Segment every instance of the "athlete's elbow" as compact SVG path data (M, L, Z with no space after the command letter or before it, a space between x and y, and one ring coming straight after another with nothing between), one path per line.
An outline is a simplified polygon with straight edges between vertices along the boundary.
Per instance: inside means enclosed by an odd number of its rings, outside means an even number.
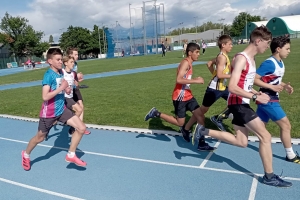
M228 91L231 93L235 93L236 89L236 86L235 86L231 84L229 84L228 87Z
M48 101L49 99L50 98L46 95L43 95L42 97L43 101Z
M183 79L178 78L176 81L177 84L184 84Z

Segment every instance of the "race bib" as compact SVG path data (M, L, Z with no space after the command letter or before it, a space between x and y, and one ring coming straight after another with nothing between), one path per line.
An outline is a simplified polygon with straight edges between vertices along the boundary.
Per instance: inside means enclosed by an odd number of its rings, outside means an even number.
M63 79L61 78L56 78L57 87L55 88L58 89L60 87ZM62 91L57 94L62 94L65 92L63 91Z

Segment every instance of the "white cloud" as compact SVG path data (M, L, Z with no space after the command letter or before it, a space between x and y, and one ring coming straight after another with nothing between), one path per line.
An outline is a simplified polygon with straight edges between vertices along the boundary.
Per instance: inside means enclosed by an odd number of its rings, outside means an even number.
M94 24L99 24L103 23L109 27L115 26L117 20L122 27L129 27L129 3L132 3L131 7L137 10L131 9L132 15L132 22L141 26L142 20L141 12L142 0L132 0L128 1L120 0L109 1L99 0L33 0L28 9L20 13L9 12L12 16L19 15L28 19L30 24L37 30L42 30L45 34L44 40L48 40L50 33L54 36L56 42L62 31L65 31L70 25L88 28L92 28ZM240 12L247 12L251 14L260 15L269 19L275 16L280 16L294 14L300 14L300 3L296 0L259 0L251 1L243 0L245 6L241 6L241 1L235 0L220 0L216 1L206 0L187 0L183 1L179 0L166 0L162 1L157 1L157 4L164 3L165 7L165 12L166 30L170 27L177 28L180 22L184 22L183 26L188 27L192 26L196 23L194 17L198 16L197 24L199 25L207 21L218 22L219 19L224 18L224 23L231 23L235 17ZM147 10L154 4L151 2L147 2ZM239 7L234 7L235 3L239 3ZM59 30L63 28L65 30Z

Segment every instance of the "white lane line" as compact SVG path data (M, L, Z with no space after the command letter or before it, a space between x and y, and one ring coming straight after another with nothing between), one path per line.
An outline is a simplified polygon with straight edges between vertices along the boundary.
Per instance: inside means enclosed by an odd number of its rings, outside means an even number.
M249 196L248 200L255 200L257 186L258 184L258 177L255 175L253 178L252 184L251 187Z
M32 186L24 184L17 182L2 178L0 178L0 181L3 182L14 185L25 188L32 190L33 190L43 193L49 194L55 196L61 197L66 199L75 200L84 200L84 199L68 195L47 190Z
M132 157L121 156L109 154L100 153L87 151L81 151L77 150L77 152L83 152L86 154L101 156L106 157L116 158L120 159L137 161L150 163L166 165L173 166L190 168L199 169L209 170L214 171L230 173L236 174L240 174L253 176L255 175L254 173L250 173L233 170L227 170L214 168L202 167L204 168L199 168L199 166L190 165L175 163L166 162L153 160L136 158ZM66 148L51 146L50 145L38 144L38 146L63 150L68 151L68 149ZM28 142L6 138L0 137L0 140L10 141L13 142L27 144ZM300 178L288 177L284 177L284 179L291 180L300 181ZM261 174L255 174L258 176L264 176Z
M210 158L213 154L214 153L212 150L212 153L211 151L200 165L199 167L202 168L204 168L205 164L206 165ZM221 141L220 140L213 146L216 148L220 145Z

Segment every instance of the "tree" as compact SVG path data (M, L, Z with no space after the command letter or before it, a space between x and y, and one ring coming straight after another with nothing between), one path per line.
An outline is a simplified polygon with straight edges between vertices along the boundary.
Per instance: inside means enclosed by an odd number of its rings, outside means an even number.
M49 38L49 42L50 44L54 43L54 40L52 35L50 35Z
M81 54L86 55L90 53L97 54L99 53L99 34L100 32L100 36L102 44L101 45L103 49L103 41L102 30L101 28L98 33L98 27L98 26L94 25L94 27L93 31L91 31L85 28L69 26L66 32L64 32L61 36L59 40L60 42L60 47L65 50L70 47L75 47L79 49L79 54Z
M10 51L18 57L20 57L36 55L36 56L41 55L40 51L46 51L49 47L49 45L45 45L41 40L44 33L40 31L35 31L32 26L28 24L29 21L25 18L19 16L13 17L6 12L4 17L2 19L0 24L0 28L3 32L4 38L2 35L2 42L9 45Z
M223 28L223 24L221 23L214 23L210 21L208 22L201 24L203 25L197 26L197 33L198 33L213 29L221 29ZM175 29L168 33L168 35L177 35L185 33L196 33L196 27L186 28L182 27L184 28L179 28ZM229 29L230 29L230 25L225 25L224 23L224 32L227 33L228 33Z
M250 22L262 21L261 16L252 16L249 14L245 12L240 12L239 15L234 18L231 28L230 33L230 35L234 37L235 36L240 36L246 24L246 20L248 24ZM247 17L247 21L246 19Z

